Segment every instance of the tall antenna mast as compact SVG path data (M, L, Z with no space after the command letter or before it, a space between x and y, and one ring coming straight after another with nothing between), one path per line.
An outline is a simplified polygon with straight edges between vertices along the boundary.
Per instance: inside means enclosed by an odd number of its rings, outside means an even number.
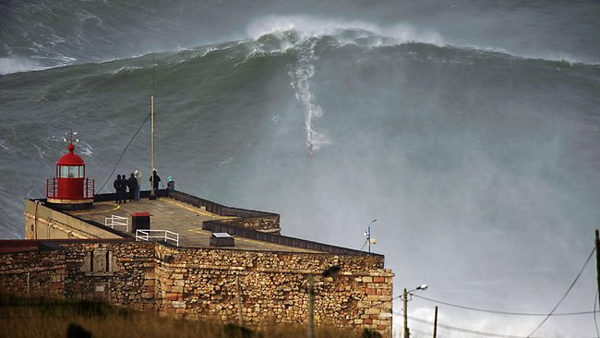
M154 189L155 184L154 183L155 176L154 175L154 167L155 169L154 162L154 102L155 98L154 69L155 67L154 54L152 54L152 83L151 106L151 168L151 186L150 199L156 199L156 193Z

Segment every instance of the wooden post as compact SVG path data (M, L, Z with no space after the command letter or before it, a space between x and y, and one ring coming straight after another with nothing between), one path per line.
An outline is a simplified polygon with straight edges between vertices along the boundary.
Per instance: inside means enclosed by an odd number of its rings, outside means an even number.
M404 333L403 337L405 338L409 338L409 331L407 319L407 301L408 303L407 296L407 291L405 287L403 290L403 299L404 319Z
M28 272L27 275L27 283L26 288L27 286L26 292L27 290L27 295L31 294L30 293L30 272Z
M236 285L237 295L238 315L238 324L241 328L243 325L242 307L241 294L241 289L240 287L239 276L236 276Z
M433 338L437 338L437 328L438 310L438 306L435 306L434 323L434 325Z
M314 338L315 336L314 325L314 276L311 274L309 274L308 279L308 294L309 298L308 321L308 334L309 338Z

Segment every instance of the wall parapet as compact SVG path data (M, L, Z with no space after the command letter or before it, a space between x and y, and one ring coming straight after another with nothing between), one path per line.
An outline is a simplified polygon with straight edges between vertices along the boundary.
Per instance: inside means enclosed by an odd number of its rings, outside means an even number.
M251 229L263 232L280 234L280 215L275 213L229 207L182 192L178 191L168 191L168 196L174 199L191 205L199 208L203 208L209 212L222 216L235 217L225 221L228 223L240 227Z
M349 255L366 255L380 258L383 266L384 255L382 255L341 247L291 237L266 233L230 225L220 220L216 221L207 221L202 224L202 229L214 232L225 232L231 235L283 245L293 247L311 250L324 252L332 254Z

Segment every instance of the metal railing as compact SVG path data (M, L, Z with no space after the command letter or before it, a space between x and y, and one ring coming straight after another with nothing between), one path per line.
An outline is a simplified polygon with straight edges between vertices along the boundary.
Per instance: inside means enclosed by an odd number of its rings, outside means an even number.
M129 228L128 218L126 217L119 216L115 215L110 216L112 217L105 217L104 224L105 222L105 226L115 229L115 226L123 226L125 227L125 231L128 232L130 231Z
M140 241L161 240L165 242L172 241L179 247L179 234L168 230L151 230L147 229L141 230L139 228L136 232L136 241Z
M93 198L95 194L95 183L94 179L85 178L84 183L85 198Z
M60 198L63 196L58 196L58 182L56 177L52 178L47 178L46 191L46 198ZM95 194L95 183L94 179L85 178L82 183L83 185L83 196L80 196L85 199L94 198Z
M46 197L49 198L55 198L56 194L57 196L56 178L48 179L47 177L46 193Z

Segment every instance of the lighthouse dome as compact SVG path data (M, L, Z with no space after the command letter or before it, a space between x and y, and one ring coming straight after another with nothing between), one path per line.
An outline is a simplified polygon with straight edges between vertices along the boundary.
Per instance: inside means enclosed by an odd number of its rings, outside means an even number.
M70 143L68 147L69 153L66 154L61 157L56 163L58 165L65 165L69 166L78 165L85 165L85 163L81 157L76 154L74 154L74 147L72 143Z

